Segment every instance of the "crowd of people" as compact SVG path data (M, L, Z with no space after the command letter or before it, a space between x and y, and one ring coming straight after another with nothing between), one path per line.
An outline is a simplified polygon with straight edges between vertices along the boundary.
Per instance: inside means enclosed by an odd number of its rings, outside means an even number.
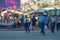
M28 30L29 33L31 29L32 31L36 29L36 27L40 28L41 29L41 33L45 34L45 28L47 28L51 29L51 32L54 33L55 27L58 31L60 27L60 16L56 17L56 15L52 15L49 20L49 18L47 18L47 16L42 13L41 15L40 13L37 20L36 17L33 15L32 17L28 15L23 16L19 19L19 23L21 24L19 24L21 28L23 26L25 28L26 34ZM16 22L15 26L17 27L18 24ZM37 23L38 23L38 24L37 25Z
M60 27L60 16L55 17L57 16L55 15L53 15L49 18L48 19L46 15L43 14L45 13L41 13L41 15L40 13L36 19L36 16L35 15L31 16L32 15L23 15L20 17L17 16L19 15L13 15L9 14L7 17L7 14L4 14L4 21L5 19L9 21L7 21L8 23L11 19L14 23L13 28L15 28L20 27L18 28L24 27L27 34L27 30L29 33L31 29L32 31L36 30L36 26L37 27L41 29L41 33L45 34L45 28L50 28L52 33L54 33L55 26L58 31ZM1 20L0 19L0 21L1 21Z

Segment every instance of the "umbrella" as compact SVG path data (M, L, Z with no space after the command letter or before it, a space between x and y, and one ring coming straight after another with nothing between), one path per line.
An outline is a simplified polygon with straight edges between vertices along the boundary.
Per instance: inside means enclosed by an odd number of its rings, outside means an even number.
M15 10L15 14L24 14L22 12L16 11Z
M47 10L43 9L38 9L40 10L36 10L36 12L45 12Z
M31 14L35 11L31 11L31 12L28 13Z
M7 10L6 10L0 13L4 14L7 13Z
M50 7L52 8L44 8L42 9L49 10L54 10L54 7Z
M9 9L6 11L14 13L15 10L9 10Z
M7 14L7 10L4 11L0 13L3 13L1 15L3 16L6 12Z

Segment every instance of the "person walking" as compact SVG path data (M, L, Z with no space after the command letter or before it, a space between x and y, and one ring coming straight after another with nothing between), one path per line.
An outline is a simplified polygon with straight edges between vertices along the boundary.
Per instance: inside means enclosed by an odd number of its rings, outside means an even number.
M40 14L39 17L38 21L39 25L39 26L41 29L41 33L44 34L45 34L44 28L45 22L45 18L43 14Z
M60 14L57 18L57 28L56 26L57 32L60 28Z
M16 16L14 19L14 27L12 28L17 28L18 26L18 20Z
M28 24L30 31L31 29L31 16L28 16Z
M21 19L20 17L21 25L20 25L23 29L24 23L24 15L22 15Z
M54 33L55 26L56 20L56 19L54 15L51 17L51 32Z
M24 25L26 33L27 33L27 31L31 32L30 31L28 23L28 19L27 15L25 15L24 20Z
M36 27L36 20L35 16L33 16L32 21L32 29L33 31Z

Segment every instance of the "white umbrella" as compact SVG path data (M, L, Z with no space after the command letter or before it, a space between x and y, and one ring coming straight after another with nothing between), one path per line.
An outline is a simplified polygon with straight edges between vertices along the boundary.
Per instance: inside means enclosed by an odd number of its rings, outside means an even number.
M7 10L10 12L14 13L16 11L14 10Z
M6 10L0 13L4 14L7 13L7 10Z
M42 9L49 10L54 10L54 7L50 7L52 8L44 8Z
M6 10L2 12L1 13L2 17L6 12L7 14L7 10Z
M30 15L27 13L23 14L26 15Z
M15 14L24 14L22 12L16 11L15 10Z

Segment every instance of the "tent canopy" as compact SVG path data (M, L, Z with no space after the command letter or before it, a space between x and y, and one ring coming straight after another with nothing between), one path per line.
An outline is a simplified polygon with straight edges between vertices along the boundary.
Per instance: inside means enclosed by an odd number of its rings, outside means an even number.
M7 13L7 10L6 10L0 13L4 14Z
M34 12L45 12L47 10L43 9L39 9L34 11L29 12L29 14L32 14Z
M47 10L43 9L39 9L34 12L45 12Z
M22 12L16 11L13 13L18 14L24 14Z
M31 14L35 11L31 11L31 12L28 13Z
M50 8L44 8L42 9L49 10L54 10L54 7Z

